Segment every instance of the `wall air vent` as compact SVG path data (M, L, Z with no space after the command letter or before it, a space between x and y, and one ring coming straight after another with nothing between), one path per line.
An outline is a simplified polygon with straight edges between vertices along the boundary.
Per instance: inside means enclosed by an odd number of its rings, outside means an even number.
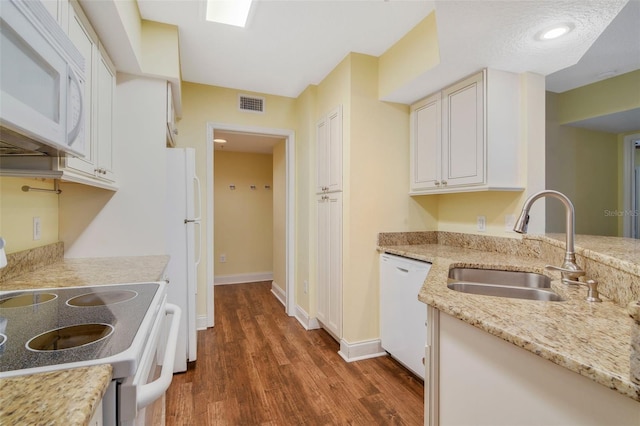
M264 113L264 109L265 99L261 97L250 96L246 95L239 95L239 109L242 111L258 113Z

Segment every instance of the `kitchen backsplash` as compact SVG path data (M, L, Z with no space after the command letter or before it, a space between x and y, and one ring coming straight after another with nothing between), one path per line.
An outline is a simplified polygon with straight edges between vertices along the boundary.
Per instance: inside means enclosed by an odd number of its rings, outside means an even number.
M1 289L1 283L14 278L25 273L34 271L45 266L55 263L62 260L64 256L64 246L62 242L58 242L35 248L13 253L7 255L7 267L0 269L0 291Z

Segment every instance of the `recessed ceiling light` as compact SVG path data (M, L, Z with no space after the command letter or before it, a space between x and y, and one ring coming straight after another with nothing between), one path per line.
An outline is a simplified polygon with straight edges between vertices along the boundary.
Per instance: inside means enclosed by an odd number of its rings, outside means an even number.
M573 29L573 25L569 24L560 24L545 30L539 33L537 38L543 41L556 39L560 37L569 33Z
M216 139L212 140L216 143L222 144L227 143L227 140L226 139L216 138Z
M206 20L213 22L221 23L241 27L245 27L251 6L253 0L206 0Z

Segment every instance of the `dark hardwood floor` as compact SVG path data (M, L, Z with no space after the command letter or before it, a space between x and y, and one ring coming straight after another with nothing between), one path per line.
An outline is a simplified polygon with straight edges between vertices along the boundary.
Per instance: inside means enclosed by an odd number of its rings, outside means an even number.
M422 382L388 356L348 363L338 355L339 345L323 330L306 331L295 318L285 315L283 307L270 292L270 282L215 287L215 327L198 333L198 360L190 365L187 372L175 375L167 394L166 425L278 425L423 425L423 389Z

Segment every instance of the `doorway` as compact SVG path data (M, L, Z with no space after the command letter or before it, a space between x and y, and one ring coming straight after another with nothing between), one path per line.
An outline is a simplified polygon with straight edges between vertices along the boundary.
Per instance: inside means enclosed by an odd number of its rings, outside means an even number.
M284 209L284 239L285 243L284 254L284 283L280 283L284 291L284 295L275 294L284 303L285 311L290 317L295 313L295 299L293 278L294 274L294 180L295 176L294 149L295 144L294 131L290 129L278 129L209 122L207 126L207 194L212 195L214 186L214 166L215 148L214 135L228 133L259 136L270 138L279 138L284 139L284 170L284 190L285 194ZM213 222L214 224L214 196L207 196L207 222L209 226L206 238L207 254L207 320L209 328L214 326L214 273L215 267Z
M623 187L623 199L624 209L621 213L623 216L623 236L631 238L640 239L640 133L625 136L623 148L624 148Z

